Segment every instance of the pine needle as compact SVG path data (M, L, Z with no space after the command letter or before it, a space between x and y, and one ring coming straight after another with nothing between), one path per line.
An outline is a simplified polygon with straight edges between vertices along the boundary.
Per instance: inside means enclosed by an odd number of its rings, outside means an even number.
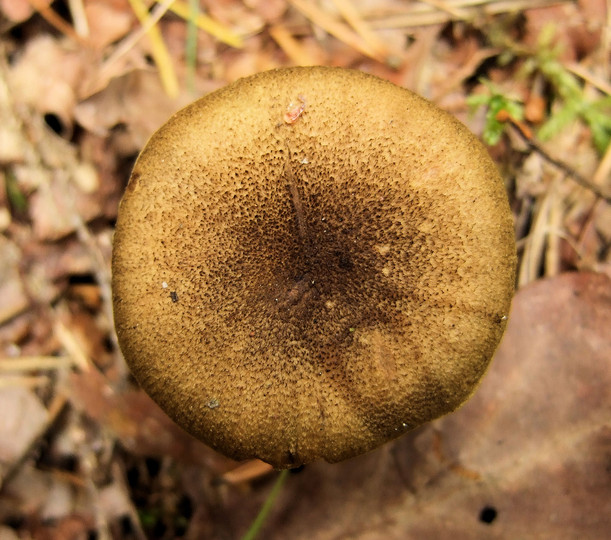
M84 5L82 0L68 0L68 5L76 33L83 38L87 38L89 35L89 27Z
M269 34L295 65L304 66L317 65L323 63L321 60L316 58L299 43L283 24L273 25L269 30Z
M351 0L332 0L342 16L346 21L368 46L373 51L380 57L384 58L388 56L388 52L384 43L380 40L378 36L363 19Z
M381 62L385 62L386 58L364 41L362 37L345 24L332 17L317 5L306 0L291 0L291 4L313 23L320 27L331 35L363 54Z

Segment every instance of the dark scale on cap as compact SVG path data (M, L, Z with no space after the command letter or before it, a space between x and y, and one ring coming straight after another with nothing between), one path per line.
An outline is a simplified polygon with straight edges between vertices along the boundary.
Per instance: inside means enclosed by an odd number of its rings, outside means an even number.
M113 285L117 332L127 362L146 391L185 429L236 460L257 457L278 467L294 467L318 459L337 461L370 450L412 428L455 409L471 394L502 336L513 288L515 257L512 222L501 179L480 143L459 122L420 98L385 81L353 71L329 68L294 68L259 74L214 92L178 113L153 136L138 159L119 214L113 259ZM286 108L297 102L302 110L283 122Z

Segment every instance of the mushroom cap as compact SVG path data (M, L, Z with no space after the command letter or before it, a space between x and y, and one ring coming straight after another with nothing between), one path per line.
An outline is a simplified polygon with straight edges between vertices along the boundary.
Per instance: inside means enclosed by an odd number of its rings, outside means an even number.
M116 330L125 359L144 390L185 430L233 459L259 458L278 468L290 468L319 459L335 462L369 451L411 429L456 409L475 389L503 335L514 287L516 256L512 218L502 180L483 145L455 118L409 91L374 76L338 67L283 68L244 78L202 98L178 112L151 137L136 162L119 211L113 250L113 296Z

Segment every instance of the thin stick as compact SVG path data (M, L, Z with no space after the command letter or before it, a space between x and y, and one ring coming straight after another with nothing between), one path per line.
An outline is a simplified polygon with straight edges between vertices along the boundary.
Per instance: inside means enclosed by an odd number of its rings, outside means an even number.
M28 0L32 6L48 23L67 36L81 44L86 45L86 40L76 32L74 28L55 12L50 6L46 5L40 0Z
M607 95L611 95L611 84L607 81L593 73L586 68L577 63L573 62L565 65L566 69Z
M522 132L517 128L518 132L532 150L537 152L547 161L559 169L581 186L595 194L597 197L602 199L611 204L611 194L606 193L598 186L587 180L580 174L567 164L549 154L537 143L530 139L525 138Z
M270 465L258 459L253 459L239 465L235 468L225 473L221 476L222 481L227 484L233 485L249 481L264 476L273 472L273 467Z
M535 141L529 128L503 110L497 114L497 119L502 122L507 122L530 148L538 153L547 161L563 172L581 186L589 190L600 198L611 204L611 194L606 192L599 186L583 177L583 176L567 164L559 159L552 156Z

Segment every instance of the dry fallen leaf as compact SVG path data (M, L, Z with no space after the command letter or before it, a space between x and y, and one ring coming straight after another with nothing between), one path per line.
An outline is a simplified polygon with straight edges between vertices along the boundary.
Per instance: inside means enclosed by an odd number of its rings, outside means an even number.
M134 22L135 16L133 12L129 7L127 0L110 2L103 0L89 0L84 7L89 27L88 42L97 49L102 49L127 34L131 26Z
M5 473L21 459L47 422L49 414L32 389L11 382L11 378L4 373L0 379L0 409L1 413L0 418L0 487L4 481Z
M120 126L124 127L125 133L117 142L117 150L120 156L136 153L141 148L151 135L170 115L193 100L194 96L185 91L175 99L168 97L159 81L158 74L152 71L134 70L122 76L114 78L107 87L77 105L74 112L76 121L92 132L103 136L108 135L111 129ZM202 94L218 87L219 83L203 81L198 86L198 91Z
M74 51L70 44L44 34L29 41L10 73L10 82L14 98L19 104L26 104L42 114L53 114L57 116L65 129L70 130L72 126L73 110L77 100L76 91L84 75L87 66L84 60L85 50Z
M460 411L370 454L338 465L315 464L290 480L264 532L266 538L339 539L463 539L552 538L556 540L605 538L611 528L611 361L611 280L602 274L569 274L532 284L517 293L507 333L490 370L476 394ZM243 531L256 511L256 502L246 505L242 499L229 509L236 535Z

